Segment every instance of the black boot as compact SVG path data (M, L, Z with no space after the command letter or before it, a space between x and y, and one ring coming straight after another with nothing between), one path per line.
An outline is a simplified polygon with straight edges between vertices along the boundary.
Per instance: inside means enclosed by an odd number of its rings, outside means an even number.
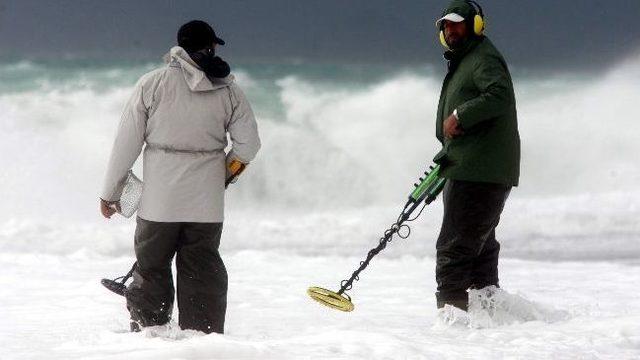
M438 309L442 308L447 304L455 307L464 311L467 311L468 307L468 296L452 298L443 296L440 292L436 292L437 307ZM467 293L464 294L467 295Z

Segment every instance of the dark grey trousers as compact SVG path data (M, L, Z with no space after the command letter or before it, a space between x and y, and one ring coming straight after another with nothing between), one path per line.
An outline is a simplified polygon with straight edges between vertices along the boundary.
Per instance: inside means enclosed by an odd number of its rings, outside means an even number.
M498 286L498 259L500 246L495 236L495 231L511 187L498 184L451 180L447 180L443 193L444 213L442 225L436 246L436 278L438 291L436 295L438 308L450 304L466 310L468 301L467 288L481 288L491 285Z
M133 274L133 281L126 290L127 307L133 321L142 326L149 326L165 324L171 319L174 297L174 290L171 266L174 255L176 256L178 308L179 312L179 324L182 329L192 329L209 333L214 332L223 333L224 327L228 281L226 269L218 251L223 223L158 222L150 221L137 217L137 225L135 233L135 250L137 261L137 266Z

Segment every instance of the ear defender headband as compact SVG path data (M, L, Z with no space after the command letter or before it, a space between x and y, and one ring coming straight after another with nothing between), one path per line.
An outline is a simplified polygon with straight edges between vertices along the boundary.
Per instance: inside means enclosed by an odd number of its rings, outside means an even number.
M484 15L481 6L477 2L470 0L466 0L467 3L473 7L476 13L473 18L473 24L472 22L473 30L474 34L478 36L482 36L485 28ZM446 41L444 34L444 21L440 26L439 39L441 44L448 50L450 50L449 46Z

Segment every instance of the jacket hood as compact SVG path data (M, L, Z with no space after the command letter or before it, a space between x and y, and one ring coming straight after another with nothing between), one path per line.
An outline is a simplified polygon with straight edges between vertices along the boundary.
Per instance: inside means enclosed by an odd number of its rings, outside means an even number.
M453 0L446 9L442 12L442 16L453 13L457 14L463 17L467 21L472 21L474 16L476 15L476 10L468 1L462 0Z
M233 75L229 75L224 78L209 78L198 66L191 58L187 52L181 46L173 46L167 54L164 55L163 60L171 66L180 66L182 70L185 80L192 91L210 91L229 86L235 79Z

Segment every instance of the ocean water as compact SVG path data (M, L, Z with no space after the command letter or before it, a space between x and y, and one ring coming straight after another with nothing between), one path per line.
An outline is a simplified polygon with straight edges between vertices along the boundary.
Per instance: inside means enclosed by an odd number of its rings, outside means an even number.
M303 64L234 65L234 74L251 101L259 123L264 148L227 197L227 228L235 239L224 246L237 250L255 246L254 237L265 235L259 246L282 248L313 254L327 248L348 254L375 240L397 214L416 178L429 164L440 146L434 135L434 120L445 64L410 67ZM516 257L557 258L638 258L640 254L640 205L640 126L632 111L640 95L640 56L626 59L599 73L566 72L558 74L538 74L522 71L513 71L523 152L521 185L512 192L501 226L506 252ZM59 59L50 61L19 60L0 64L0 128L4 139L0 143L3 197L0 207L0 248L16 251L31 251L34 244L45 252L70 253L86 248L86 238L108 238L90 249L101 253L122 255L130 253L132 221L119 218L106 225L97 210L97 199L120 113L138 77L162 63L104 62ZM430 255L439 225L441 207L438 202L415 226L421 230L422 238L401 249ZM141 176L140 162L133 169ZM122 229L113 233L108 226Z
M131 335L123 299L104 290L98 279L123 275L133 262L134 220L117 217L105 221L98 212L98 195L121 110L138 77L160 63L94 62L75 59L0 63L0 176L3 194L0 203L0 346L6 359L170 359L247 358L423 359L496 358L561 359L637 359L640 355L640 296L636 290L640 272L640 126L633 111L640 96L640 57L624 59L602 73L534 73L516 69L514 75L523 152L521 185L511 193L497 232L501 247L500 278L502 290L494 295L472 293L472 310L468 315L435 311L434 248L443 208L437 200L413 224L410 238L395 240L376 257L349 293L357 309L346 315L321 306L307 298L305 288L314 285L336 290L395 218L418 175L426 169L439 147L434 135L434 119L444 66L409 67L290 64L234 65L234 72L255 109L263 142L261 153L227 194L227 209L221 251L230 275L229 298L225 335L181 331L176 321ZM133 169L141 176L140 162Z

